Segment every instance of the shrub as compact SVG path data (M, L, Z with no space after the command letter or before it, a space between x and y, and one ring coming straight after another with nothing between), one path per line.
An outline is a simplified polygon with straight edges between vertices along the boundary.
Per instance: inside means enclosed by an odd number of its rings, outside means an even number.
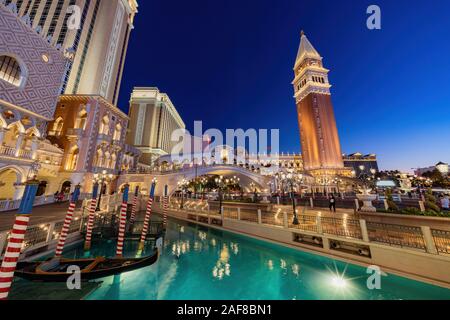
M399 211L399 209L395 202L392 200L387 200L388 208L389 211L395 212Z
M418 215L423 215L423 214L420 210L420 209L413 207L410 207L403 209L401 212L405 214Z
M440 211L440 210L439 206L435 203L431 201L427 200L426 199L425 204L426 209L434 212L439 213Z

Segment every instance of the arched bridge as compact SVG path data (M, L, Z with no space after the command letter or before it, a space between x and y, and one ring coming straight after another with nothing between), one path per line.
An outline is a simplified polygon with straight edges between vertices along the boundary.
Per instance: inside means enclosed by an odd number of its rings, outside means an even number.
M164 186L167 185L169 189L169 195L176 191L178 182L182 179L191 180L197 177L208 175L222 175L225 177L231 177L235 176L240 178L241 185L245 191L253 191L249 189L252 182L258 191L261 191L268 188L267 184L270 182L271 178L263 175L255 171L250 170L240 166L233 165L217 164L219 165L195 166L174 171L143 173L129 173L121 175L118 182L118 186L121 186L126 183L130 183L130 191L134 190L135 186L139 186L142 191L148 191L150 185L153 178L157 178L158 182L155 194L156 196L160 196L163 194Z

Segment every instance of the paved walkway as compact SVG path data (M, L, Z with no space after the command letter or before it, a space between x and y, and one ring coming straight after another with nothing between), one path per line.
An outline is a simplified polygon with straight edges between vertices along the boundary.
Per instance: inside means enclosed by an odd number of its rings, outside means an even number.
M60 220L64 220L70 202L64 202L62 203L52 204L34 207L32 212L29 226L40 224L43 223L47 223ZM10 211L8 212L0 212L0 231L7 231L11 229L14 222L16 211ZM81 205L81 201L76 208L80 209Z

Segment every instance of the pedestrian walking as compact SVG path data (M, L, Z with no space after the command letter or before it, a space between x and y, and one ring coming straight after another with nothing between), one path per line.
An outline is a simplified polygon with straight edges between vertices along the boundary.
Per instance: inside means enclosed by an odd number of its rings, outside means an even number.
M331 213L333 211L336 212L336 200L334 196L335 195L331 195L331 198L329 200L329 207Z

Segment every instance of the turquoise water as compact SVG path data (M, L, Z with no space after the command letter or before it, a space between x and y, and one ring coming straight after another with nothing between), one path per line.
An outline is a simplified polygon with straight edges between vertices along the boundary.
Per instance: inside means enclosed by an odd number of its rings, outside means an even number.
M306 253L241 236L175 220L170 219L161 256L156 264L136 271L125 273L119 276L104 278L100 287L86 297L92 300L115 299L119 300L152 299L287 299L416 299L450 299L450 290L388 274L381 278L381 290L369 290L366 285L367 276L365 268L340 262L313 254ZM95 243L91 256L105 255L114 256L115 241ZM125 255L129 257L136 255L137 242L127 242L124 249ZM69 257L83 257L82 248L76 248L65 255Z

